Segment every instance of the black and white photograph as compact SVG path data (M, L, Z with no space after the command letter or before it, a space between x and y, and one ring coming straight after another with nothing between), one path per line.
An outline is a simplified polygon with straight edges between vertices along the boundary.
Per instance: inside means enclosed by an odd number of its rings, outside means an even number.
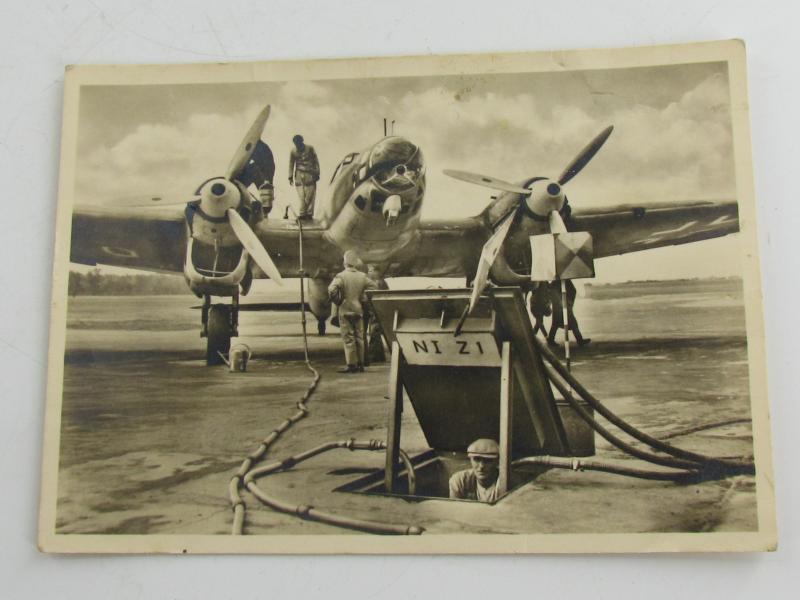
M353 553L508 553L771 550L776 542L764 336L743 44L730 42L595 51L157 66L76 66L66 72L39 536L41 549L54 552Z

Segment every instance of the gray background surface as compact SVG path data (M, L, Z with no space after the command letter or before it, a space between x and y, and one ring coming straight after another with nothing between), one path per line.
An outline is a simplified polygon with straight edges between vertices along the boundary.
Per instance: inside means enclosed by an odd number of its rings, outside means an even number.
M787 2L644 1L576 2L352 2L291 2L175 2L167 6L154 2L17 2L4 4L0 24L0 90L0 167L3 185L3 215L0 243L3 318L0 322L0 402L0 472L4 486L0 516L0 568L3 597L118 598L281 597L513 597L517 595L608 598L741 597L791 597L798 581L798 488L795 459L799 413L795 393L797 315L793 309L798 290L794 256L798 209L795 190L799 97L797 24L800 9ZM779 523L779 552L770 555L535 557L67 557L40 555L35 547L61 104L64 65L72 63L153 63L565 49L686 42L740 37L747 41L753 144L764 291Z

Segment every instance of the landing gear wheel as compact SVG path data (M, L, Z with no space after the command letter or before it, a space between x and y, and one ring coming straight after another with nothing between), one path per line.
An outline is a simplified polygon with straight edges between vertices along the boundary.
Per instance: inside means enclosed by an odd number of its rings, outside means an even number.
M322 318L318 318L317 321L318 331L318 335L323 337L326 333L326 319Z
M231 334L230 308L226 305L221 304L211 305L209 310L207 328L207 347L206 360L208 366L224 364L224 361L220 354L226 355L230 352Z

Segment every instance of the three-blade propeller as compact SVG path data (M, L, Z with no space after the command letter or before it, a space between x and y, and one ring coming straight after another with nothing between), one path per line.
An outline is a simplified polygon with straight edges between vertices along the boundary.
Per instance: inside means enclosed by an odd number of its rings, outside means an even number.
M280 273L263 244L247 222L241 216L236 209L240 203L242 191L234 182L241 179L262 135L272 108L268 104L258 115L248 130L231 159L224 177L213 178L205 183L200 193L201 208L208 214L216 216L226 216L236 237L253 260L266 275L281 285L282 278ZM119 200L114 204L128 208L138 208L186 204L185 200L165 200L161 197L143 198L139 197Z
M444 174L459 180L501 191L518 194L519 196L509 213L497 224L493 233L483 247L475 277L470 302L459 324L458 331L466 316L471 313L478 299L487 285L489 272L509 232L513 221L522 202L527 202L533 212L544 211L540 216L547 219L551 233L565 233L567 229L559 211L564 207L564 194L562 186L574 178L592 159L609 137L613 130L613 126L609 126L592 139L567 166L557 180L541 180L536 182L536 187L521 187L497 178L458 170L444 170Z

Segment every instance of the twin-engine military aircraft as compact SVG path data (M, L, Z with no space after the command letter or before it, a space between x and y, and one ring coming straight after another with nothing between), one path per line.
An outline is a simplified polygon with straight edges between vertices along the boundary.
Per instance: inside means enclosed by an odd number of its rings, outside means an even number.
M452 177L500 191L485 210L473 217L423 222L419 219L425 195L425 164L421 148L399 135L385 137L364 151L346 155L333 174L330 194L317 210L317 219L303 223L279 219L264 219L258 202L247 188L264 184L266 145L260 140L271 109L267 105L253 122L223 175L203 181L190 201L172 213L147 207L162 204L160 198L146 198L112 207L76 207L72 215L71 262L88 265L102 264L161 272L183 273L192 292L204 300L201 315L201 335L207 338L207 364L220 364L238 330L239 296L248 294L253 278L300 277L301 238L309 307L323 333L330 310L327 288L334 275L340 270L343 252L352 249L383 278L411 276L440 277L465 277L468 284L474 282L474 299L488 282L517 286L530 283L532 263L529 236L581 230L592 234L594 258L708 239L733 233L739 230L737 202L699 202L617 206L589 210L571 209L564 186L585 167L611 134L612 126L604 130L583 149L556 180L534 175L514 184L496 178L459 171L444 171ZM231 298L230 304L211 302L213 298Z

